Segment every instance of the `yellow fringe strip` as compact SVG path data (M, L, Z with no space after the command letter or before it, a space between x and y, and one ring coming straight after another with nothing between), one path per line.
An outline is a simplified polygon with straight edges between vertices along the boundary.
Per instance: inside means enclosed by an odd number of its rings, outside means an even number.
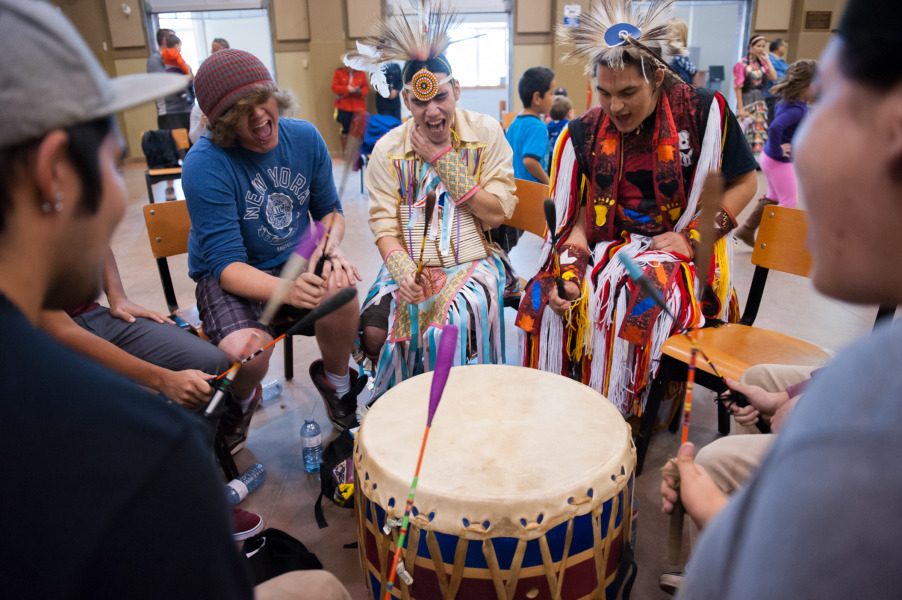
M584 350L590 345L592 330L588 317L589 299L587 276L583 282L583 286L580 297L568 308L568 331L566 336L568 347L568 354L572 362L580 362L584 356ZM586 353L587 358L592 359Z
M713 290L721 307L728 306L733 292L730 282L730 268L727 251L727 239L724 237L715 242L714 247L714 252L716 264L715 273L715 278L713 282Z

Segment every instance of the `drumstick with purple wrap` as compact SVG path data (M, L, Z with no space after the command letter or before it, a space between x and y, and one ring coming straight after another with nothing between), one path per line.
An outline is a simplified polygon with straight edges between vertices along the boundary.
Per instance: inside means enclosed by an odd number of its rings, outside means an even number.
M555 262L555 278L558 294L562 300L566 300L564 286L564 282L561 276L560 263L558 248L557 225L556 208L553 200L547 198L544 202L543 206L545 219L551 240L552 246L552 250Z
M259 320L261 324L268 325L282 305L282 301L297 278L308 266L309 260L317 246L319 234L323 231L323 225L316 221L311 221L309 229L301 237L294 251L282 269L280 276L282 280L280 285L274 292L268 301Z
M331 297L325 300L319 305L311 310L294 324L284 333L274 339L270 342L251 354L248 355L237 364L241 365L251 360L286 337L293 335L302 329L314 323L319 319L331 313L340 308L355 298L357 294L356 288L344 288ZM231 368L220 375L215 379L221 379L231 372Z
M421 446L415 472L405 510L386 589L385 600L391 600L394 578L399 566L400 554L405 545L411 512L414 504L414 498L427 440L435 413L442 396L454 359L459 331L457 327L449 324L444 326L440 337L431 386L426 427Z

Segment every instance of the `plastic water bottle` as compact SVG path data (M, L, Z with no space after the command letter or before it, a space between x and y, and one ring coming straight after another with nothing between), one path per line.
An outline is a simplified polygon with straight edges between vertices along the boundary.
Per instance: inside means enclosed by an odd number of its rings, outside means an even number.
M320 426L313 419L305 419L305 422L301 429L301 434L305 466L307 473L319 472L323 453L322 439Z
M236 505L265 482L267 474L265 467L261 463L256 463L245 471L237 478L229 482L226 487L226 497L231 504Z
M283 384L277 379L272 379L262 383L261 387L262 389L262 401L267 402L280 396L283 390Z

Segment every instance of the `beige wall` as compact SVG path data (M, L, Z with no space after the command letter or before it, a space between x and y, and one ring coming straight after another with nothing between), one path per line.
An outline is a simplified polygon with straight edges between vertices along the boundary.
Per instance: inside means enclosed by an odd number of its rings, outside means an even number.
M804 31L805 12L810 11L832 11L831 30L836 28L848 0L763 0L755 3L752 18L753 33L759 33L767 36L769 40L780 38L787 40L789 45L786 61L790 62L803 58L818 58L833 35L828 31ZM770 23L785 22L786 4L791 4L788 26L778 29L756 29L757 24L770 27Z

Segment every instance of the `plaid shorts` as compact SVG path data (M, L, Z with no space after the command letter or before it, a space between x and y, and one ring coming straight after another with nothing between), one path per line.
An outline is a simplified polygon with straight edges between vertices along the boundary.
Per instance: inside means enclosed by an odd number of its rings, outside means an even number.
M258 320L264 310L265 302L246 299L232 294L222 289L216 278L209 276L198 281L196 288L196 299L198 311L203 324L203 330L213 344L218 345L226 336L237 331L252 328L260 329L273 337L282 333L295 321L307 314L309 310L283 305L273 320L274 324L265 326ZM309 336L315 335L314 326L310 325L295 334ZM265 273L278 276L281 266L269 269L260 269Z

